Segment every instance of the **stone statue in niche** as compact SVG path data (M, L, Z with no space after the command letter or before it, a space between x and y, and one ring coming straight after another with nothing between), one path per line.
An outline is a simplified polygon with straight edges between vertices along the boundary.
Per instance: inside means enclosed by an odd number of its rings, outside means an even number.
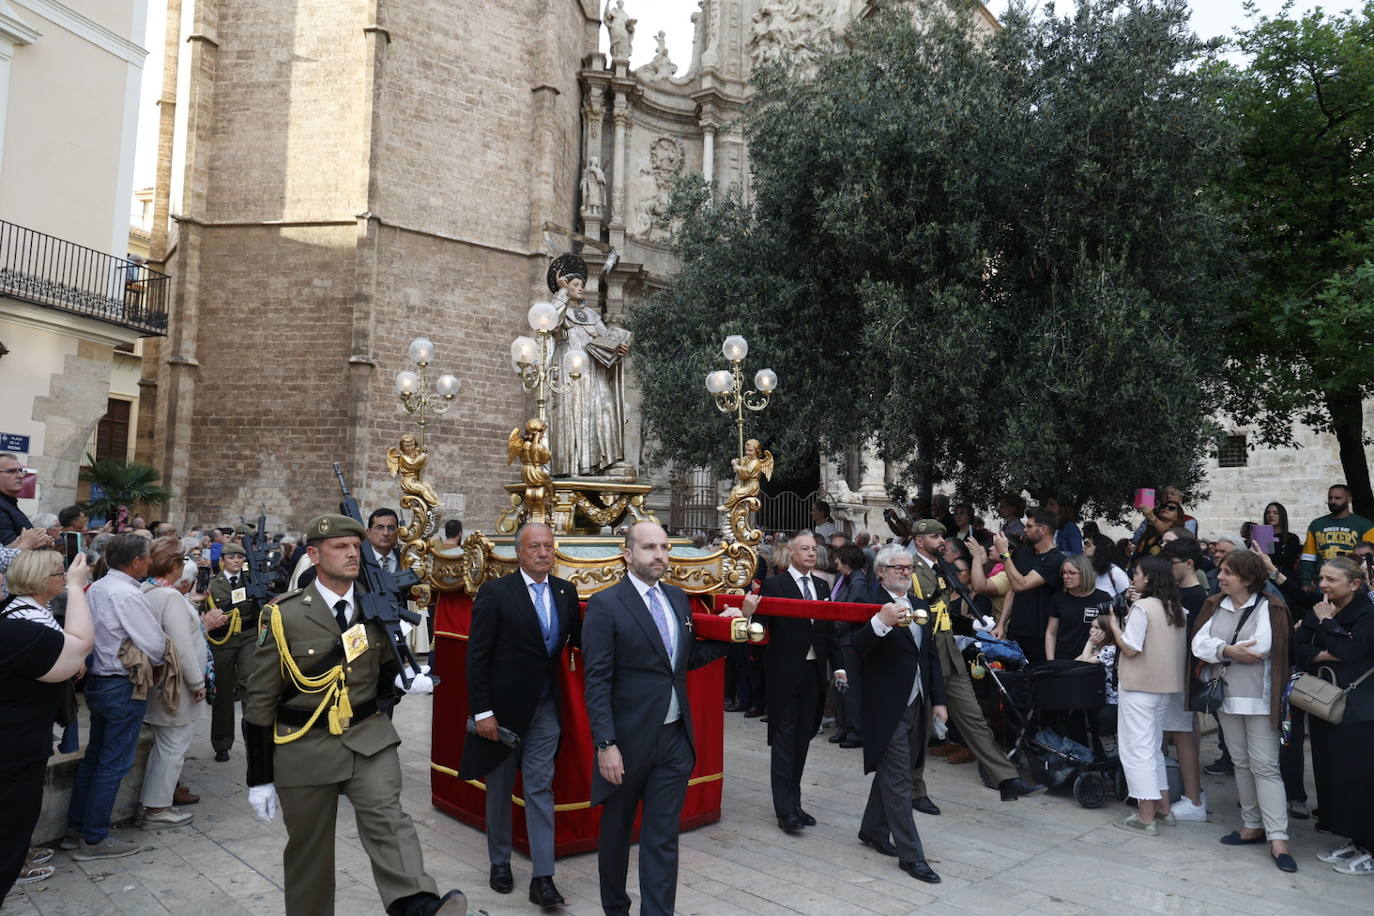
M643 78L657 80L669 80L674 74L678 67L671 62L666 44L666 35L665 31L659 31L656 36L657 48L654 57L650 63L640 68L636 73Z
M822 0L762 0L753 16L748 47L753 67L781 61L789 61L804 68L808 66L833 33L830 12Z
M637 236L649 241L667 241L671 236L672 228L668 213L668 205L674 178L681 173L685 157L681 142L669 137L659 137L650 146L650 168L641 170L641 174L652 175L657 191L640 202L637 208Z
M600 220L604 214L606 178L599 162L599 157L591 156L588 161L581 178L580 185L582 200L582 216L586 219Z
M588 370L576 380L571 380L569 392L552 395L549 411L549 433L552 473L556 477L604 475L623 464L625 412L623 368L634 335L622 327L605 324L597 308L584 304L584 290L588 268L581 257L570 253L559 256L549 267L547 280L558 315L551 365L561 368L566 351L580 348L588 354Z
M624 7L624 0L615 0L615 7L611 6L611 0L607 0L603 21L608 29L611 60L629 59L631 55L633 37L637 20L629 17Z

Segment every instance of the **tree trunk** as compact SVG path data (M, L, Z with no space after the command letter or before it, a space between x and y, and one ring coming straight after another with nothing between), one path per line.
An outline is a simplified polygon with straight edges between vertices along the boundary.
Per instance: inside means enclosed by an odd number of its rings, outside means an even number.
M1374 491L1371 487L1370 471L1364 446L1363 423L1363 402L1358 389L1325 392L1325 405L1331 419L1333 431L1337 439L1340 459L1345 477L1344 483L1350 488L1355 513L1368 517L1374 517Z

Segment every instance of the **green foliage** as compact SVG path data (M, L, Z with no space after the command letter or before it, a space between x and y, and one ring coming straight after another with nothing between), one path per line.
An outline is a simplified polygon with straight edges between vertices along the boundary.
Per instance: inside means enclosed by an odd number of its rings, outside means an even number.
M1226 336L1232 395L1225 404L1242 421L1258 423L1263 442L1291 445L1295 418L1316 429L1362 439L1361 429L1337 429L1330 402L1374 394L1374 351L1364 345L1374 324L1374 301L1367 284L1369 262L1374 259L1374 3L1365 3L1357 11L1332 15L1318 9L1295 19L1289 3L1276 18L1258 17L1239 37L1240 48L1254 58L1247 69L1236 72L1224 101L1244 135L1225 185L1244 220L1244 252L1255 270L1255 287L1238 310L1241 316Z
M99 489L101 496L87 503L87 512L96 517L115 518L120 507L132 508L138 505L164 504L172 498L172 491L159 485L160 476L158 471L150 466L114 458L96 459L88 453L84 467L80 470L80 479Z
M1234 282L1229 267L1230 219L1211 182L1232 141L1217 100L1224 71L1212 64L1214 48L1188 32L1186 3L1083 1L1071 18L1012 9L1001 32L979 39L971 31L972 3L894 7L850 29L840 52L821 58L812 77L773 68L760 71L744 123L753 171L749 200L732 190L712 198L699 178L682 181L673 198L682 271L671 289L631 312L644 365L645 419L661 459L725 469L735 447L729 426L702 391L704 373L724 365L717 348L726 333L743 333L751 342L750 367L772 366L781 378L772 407L749 420L751 429L786 467L874 437L883 458L912 461L900 483L922 487L948 480L967 498L991 502L1002 489L1064 494L1109 515L1120 510L1134 487L1167 480L1195 486L1211 438L1212 380L1220 367L1211 343Z

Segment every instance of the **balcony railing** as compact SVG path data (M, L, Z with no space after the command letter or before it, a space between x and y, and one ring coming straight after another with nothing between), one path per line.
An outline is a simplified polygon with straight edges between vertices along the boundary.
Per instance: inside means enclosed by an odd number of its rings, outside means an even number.
M145 337L166 335L169 277L138 263L0 220L0 295L79 314L143 332Z

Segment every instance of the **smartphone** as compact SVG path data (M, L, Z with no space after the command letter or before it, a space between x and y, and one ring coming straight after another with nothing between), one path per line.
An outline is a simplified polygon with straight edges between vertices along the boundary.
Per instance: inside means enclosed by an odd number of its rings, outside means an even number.
M197 568L196 585L196 593L204 594L208 588L211 576L211 569L207 566L202 566Z
M69 567L74 560L83 550L83 535L79 532L63 532L62 537L62 552L64 560L64 567Z
M1255 523L1251 525L1249 538L1265 553L1271 556L1274 552L1276 539L1274 526Z
M1140 488L1135 491L1133 502L1133 507L1137 509L1153 509L1155 506L1155 489L1151 488Z

